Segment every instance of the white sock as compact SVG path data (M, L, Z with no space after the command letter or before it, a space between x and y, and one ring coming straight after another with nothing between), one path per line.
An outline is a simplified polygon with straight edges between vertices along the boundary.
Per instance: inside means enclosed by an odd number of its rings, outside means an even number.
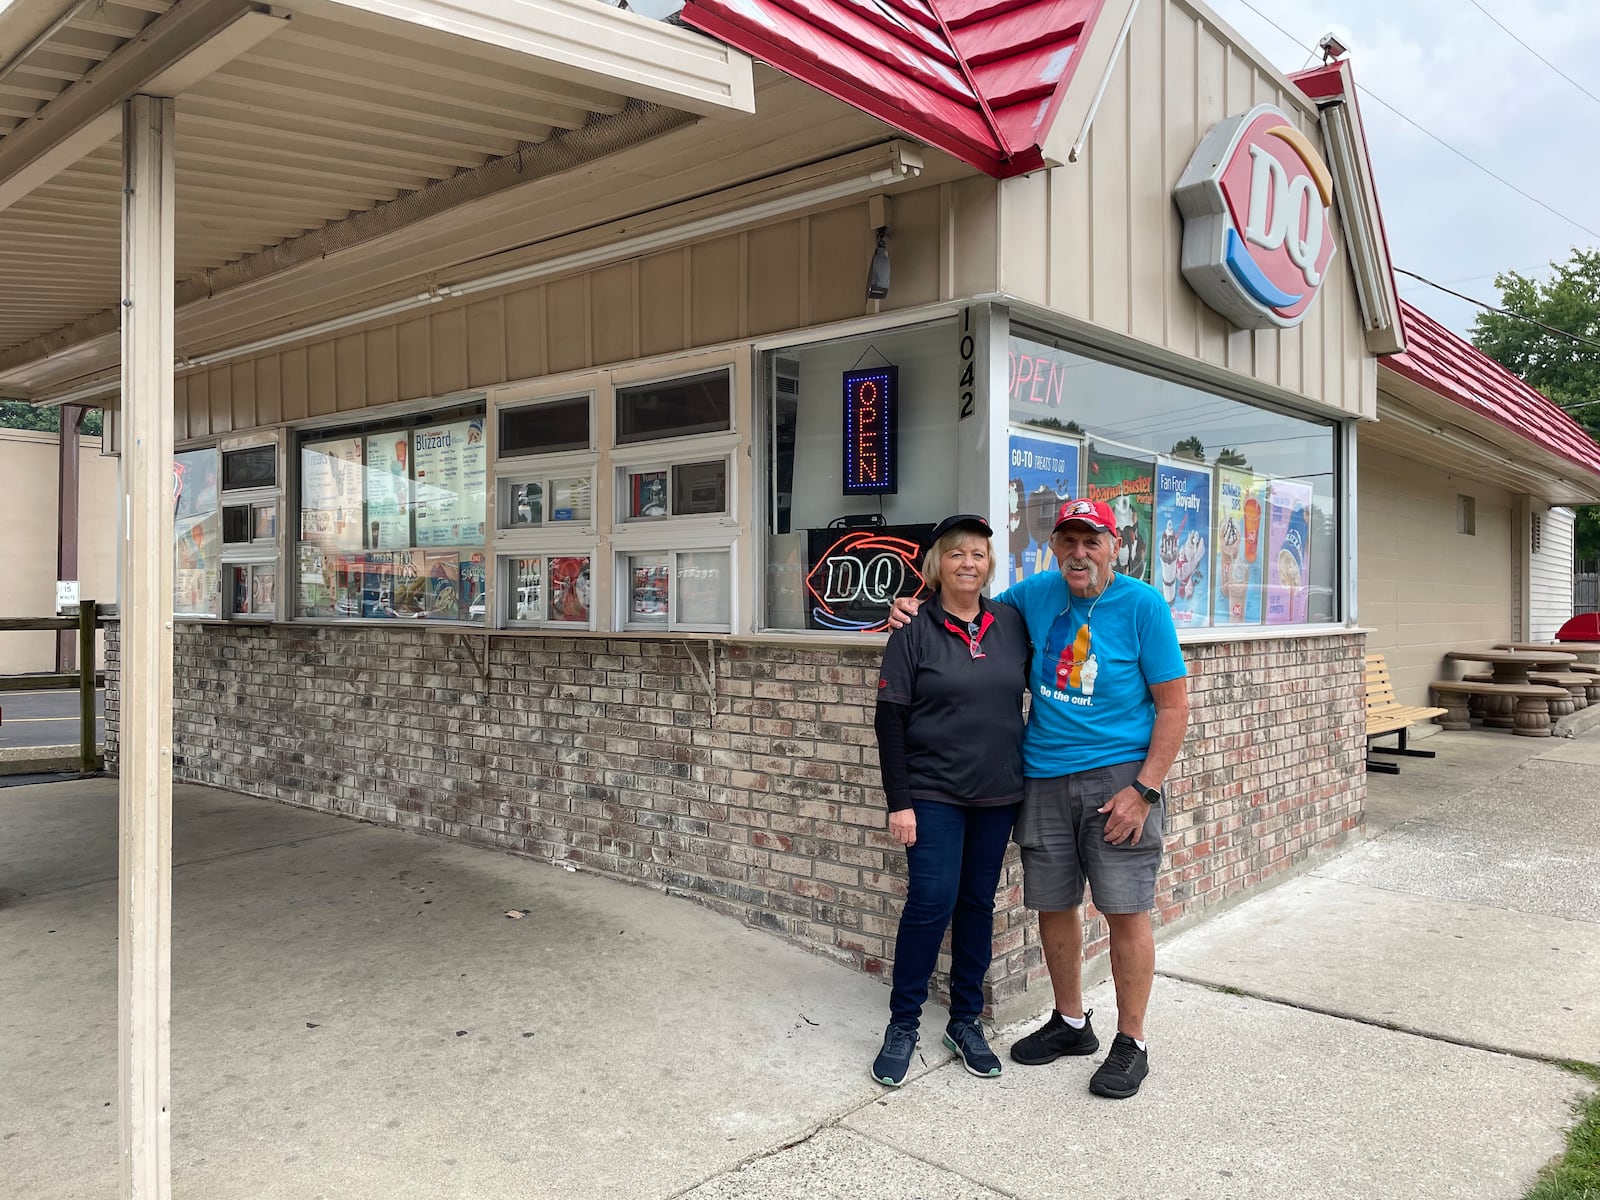
M1140 1052L1145 1052L1147 1049L1146 1044L1144 1041L1137 1039L1133 1039Z
M1087 1016L1077 1017L1073 1017L1063 1014L1056 1010L1059 1017L1073 1029L1083 1029L1086 1024Z

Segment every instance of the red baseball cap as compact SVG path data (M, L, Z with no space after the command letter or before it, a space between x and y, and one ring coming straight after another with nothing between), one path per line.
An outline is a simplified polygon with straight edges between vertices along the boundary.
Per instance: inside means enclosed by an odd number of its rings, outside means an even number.
M1069 500L1061 505L1053 531L1058 531L1063 525L1073 522L1079 522L1101 531L1116 535L1118 528L1110 507L1103 502L1079 498Z

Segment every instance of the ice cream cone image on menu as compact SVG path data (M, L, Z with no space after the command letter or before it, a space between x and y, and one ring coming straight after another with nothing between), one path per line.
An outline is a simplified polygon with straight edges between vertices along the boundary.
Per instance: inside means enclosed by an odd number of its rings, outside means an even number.
M1158 555L1161 565L1161 586L1164 598L1170 606L1175 600L1177 595L1178 559L1178 537L1169 520L1159 539Z
M1244 541L1245 561L1251 563L1256 561L1258 553L1261 512L1261 503L1253 494L1245 498L1243 505Z

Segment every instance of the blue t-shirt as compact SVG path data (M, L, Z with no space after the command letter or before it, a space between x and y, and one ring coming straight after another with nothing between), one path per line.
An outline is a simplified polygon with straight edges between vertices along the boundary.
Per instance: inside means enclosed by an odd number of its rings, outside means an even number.
M1024 776L1031 778L1052 778L1098 767L1142 759L1148 750L1156 710L1148 687L1187 675L1170 610L1156 588L1119 574L1097 601L1074 597L1058 571L1031 575L995 598L1022 612L1033 647L1029 679L1032 704L1024 739Z

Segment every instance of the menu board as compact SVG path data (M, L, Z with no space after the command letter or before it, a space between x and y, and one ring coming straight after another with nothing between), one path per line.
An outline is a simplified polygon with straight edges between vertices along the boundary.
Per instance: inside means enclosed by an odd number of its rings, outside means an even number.
M1268 490L1268 542L1264 570L1266 582L1266 620L1268 624L1306 623L1309 592L1307 575L1309 564L1312 491L1309 485L1287 480L1273 480Z
M1204 627L1210 623L1211 599L1207 551L1212 517L1211 504L1212 476L1209 468L1190 466L1162 459L1157 462L1154 524L1156 532L1156 581L1179 629Z
M324 441L303 443L301 449L301 542L331 550L360 550L363 545L364 532L361 525L363 509L362 483L363 439L346 437Z
M481 545L484 539L487 504L487 451L482 417L471 420L418 428L412 435L413 461L415 540L416 546Z
M1007 514L1007 528L1009 540L1009 583L1014 583L1035 574L1056 569L1049 542L1061 503L1077 495L1081 446L1077 439L1055 437L1030 429L1024 432L1013 426L1009 432Z
M1217 500L1215 522L1215 569L1213 594L1216 624L1259 624L1262 620L1262 578L1261 531L1264 483L1248 471L1217 467L1216 472Z
M215 449L208 449L174 454L173 463L175 557L173 581L173 612L179 615L218 616L221 597L221 538L218 493L219 454Z
M1118 573L1149 582L1151 576L1155 461L1153 455L1141 455L1137 450L1122 454L1113 443L1091 442L1088 451L1084 494L1087 498L1109 504L1116 521L1121 542L1115 562Z
M411 546L410 512L411 506L410 435L403 430L392 433L370 436L365 439L365 456L367 547L373 549L403 549Z

